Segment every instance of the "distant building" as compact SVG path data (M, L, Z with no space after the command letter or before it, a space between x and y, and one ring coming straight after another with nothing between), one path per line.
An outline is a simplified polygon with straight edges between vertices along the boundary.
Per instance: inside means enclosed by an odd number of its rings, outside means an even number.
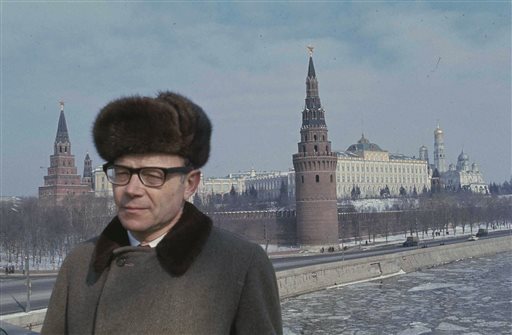
M229 193L233 187L237 194L242 194L245 190L245 179L251 174L249 172L245 174L240 173L234 174L230 174L224 177L205 177L202 173L200 183L197 190L197 195L201 198L203 202L208 202L208 198L212 196L223 196Z
M83 195L92 192L90 180L86 177L83 182L81 178L77 173L77 168L75 164L75 158L71 150L71 145L64 112L64 103L60 102L60 108L61 108L57 132L54 144L54 153L50 157L50 166L47 170L47 174L44 178L44 186L39 187L39 199L50 204L59 204L65 197ZM87 154L86 159L87 164L92 164Z
M440 186L441 190L455 191L466 190L476 193L489 193L488 186L485 182L483 175L476 163L470 163L469 157L463 150L458 157L456 165L452 164L446 170L446 161L444 151L444 133L438 124L434 132L434 146L435 148L434 163L433 169L437 169L440 177Z
M105 173L104 172L102 166L98 166L92 172L93 176L94 190L95 196L100 197L112 197L113 195L113 190L112 185L108 180Z
M470 164L469 157L463 150L458 157L457 165L450 164L448 171L441 175L441 182L445 189L453 191L462 190L468 190L477 193L489 193L488 186L485 182L482 174L479 169L477 164L475 163Z
M431 179L431 193L440 193L442 189L441 186L440 174L439 173L436 167L434 170Z
M82 184L89 185L93 190L94 188L93 178L92 169L92 161L90 158L89 154L87 153L85 158L84 161L84 166L82 178Z
M419 152L419 159L427 162L427 165L429 165L428 148L424 145L420 147Z
M256 190L257 198L261 200L273 201L279 197L282 187L286 188L288 196L291 200L295 196L294 177L294 172L290 171L286 172L276 171L269 172L265 171L257 171L253 170L245 172L232 173L224 177L205 177L203 174L201 180L197 193L203 201L207 201L209 196L219 195L223 196L231 192L232 188L238 194L243 194L252 189Z
M357 197L378 197L382 195L391 196L395 196L399 195L402 188L409 195L422 192L424 188L430 189L430 184L428 164L426 160L418 159L399 154L391 154L387 151L383 150L376 144L369 141L363 134L361 138L357 143L352 145L344 152L338 152L337 161L337 174L336 189L338 198L348 198L352 197L354 191L358 192Z
M439 124L438 124L434 132L434 168L437 169L440 174L442 174L447 171L446 164L446 160L444 144L444 133Z
M269 201L273 201L277 199L281 196L281 192L284 190L288 199L293 199L295 195L295 175L294 171L288 171L284 172L276 171L275 172L263 173L259 173L245 180L245 186L246 190L250 190L252 188L256 190L258 199Z

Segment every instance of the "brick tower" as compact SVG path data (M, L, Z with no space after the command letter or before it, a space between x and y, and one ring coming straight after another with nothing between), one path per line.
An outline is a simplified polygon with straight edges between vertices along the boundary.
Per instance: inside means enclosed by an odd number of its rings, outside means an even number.
M310 55L308 73L306 80L306 90L305 107L302 113L302 125L300 131L301 139L298 145L298 153L293 155L293 163L295 171L296 188L297 235L299 244L306 246L338 246L338 224L336 190L336 174L337 155L331 151L331 143L328 139L328 132L325 120L325 112L321 106L318 88L318 83L315 72L312 56L313 48L308 46Z
M94 186L93 184L92 161L88 153L87 153L85 158L84 161L84 166L82 178L82 184L89 185L93 190Z
M64 103L60 101L60 114L55 142L54 143L54 154L50 156L50 166L44 179L44 186L39 187L39 198L43 201L53 204L58 204L67 196L72 196L84 194L91 192L91 186L82 183L80 175L77 174L77 168L75 165L75 159L71 152L71 143L69 137L64 111Z

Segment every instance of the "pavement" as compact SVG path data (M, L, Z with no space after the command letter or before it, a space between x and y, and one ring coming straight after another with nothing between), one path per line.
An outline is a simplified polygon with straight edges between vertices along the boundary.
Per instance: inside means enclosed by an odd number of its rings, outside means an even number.
M0 334L3 335L31 335L38 334L40 333L36 332L17 326L11 324L3 321L0 321ZM36 329L39 330L41 329Z
M30 277L39 277L57 275L58 271L31 271L30 273ZM26 278L25 274L21 272L17 272L10 274L4 274L4 271L0 276L0 280L3 280L11 278L11 279L15 278L17 279L22 278Z

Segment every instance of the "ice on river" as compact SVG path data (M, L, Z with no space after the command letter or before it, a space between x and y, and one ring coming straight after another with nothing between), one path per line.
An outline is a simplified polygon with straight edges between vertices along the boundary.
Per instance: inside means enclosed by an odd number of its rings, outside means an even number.
M311 334L388 334L409 335L432 334L480 335L489 334L512 334L512 253L508 252L495 255L455 262L438 267L377 281L356 284L328 290L323 290L284 300L282 305L284 333L288 335Z

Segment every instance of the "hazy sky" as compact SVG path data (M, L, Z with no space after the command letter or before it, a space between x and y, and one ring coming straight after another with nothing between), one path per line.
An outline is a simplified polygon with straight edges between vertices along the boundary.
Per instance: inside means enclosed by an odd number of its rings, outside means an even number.
M304 100L308 58L306 45L315 46L314 60L320 92L333 149L344 150L360 138L361 133L385 150L417 157L420 145L426 145L433 162L433 133L438 121L445 132L445 144L448 162L455 163L462 149L479 165L487 182L509 180L511 173L511 1L395 2L374 1L354 2L127 2L87 1L79 2L32 1L1 1L1 195L36 195L50 162L59 116L59 101L63 100L74 155L81 175L85 155L88 151L95 166L102 164L92 143L91 125L99 109L112 99L131 94L153 95L160 90L175 90L187 96L203 107L210 117L214 127L211 157L204 169L206 176L221 176L251 169L285 171L292 167L292 154L296 152Z

